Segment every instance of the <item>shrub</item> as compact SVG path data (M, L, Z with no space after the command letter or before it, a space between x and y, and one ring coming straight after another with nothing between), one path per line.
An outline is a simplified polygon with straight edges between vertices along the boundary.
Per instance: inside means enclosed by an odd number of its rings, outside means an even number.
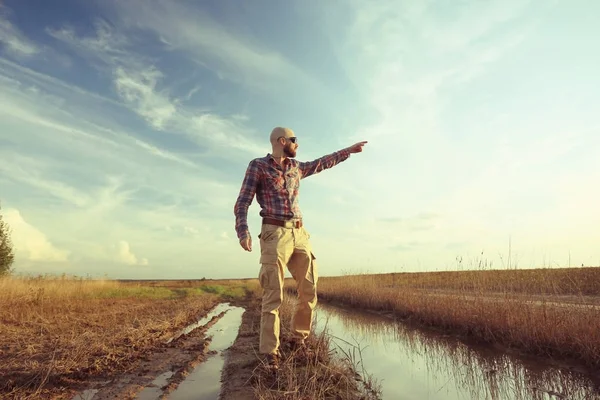
M3 219L0 213L0 276L10 274L12 270L11 268L14 261L14 255L12 243L10 236L10 229L7 223Z

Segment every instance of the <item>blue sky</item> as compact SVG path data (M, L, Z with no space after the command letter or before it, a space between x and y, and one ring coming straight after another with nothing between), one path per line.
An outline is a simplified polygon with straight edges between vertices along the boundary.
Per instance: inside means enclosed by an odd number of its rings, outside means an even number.
M596 50L600 29L595 18L600 6L592 1L401 2L397 1L297 2L168 1L164 0L26 1L8 0L0 4L0 197L4 219L10 224L17 257L16 270L21 273L61 273L122 278L214 278L257 277L259 266L259 208L255 201L249 210L249 221L255 244L252 254L242 250L235 237L233 208L248 161L270 151L268 136L273 126L289 126L300 139L299 160L310 160L367 139L366 149L338 166L301 182L301 205L322 276L361 272L454 270L460 257L464 268L474 267L480 258L500 269L507 265L511 242L511 263L519 267L600 265L600 184L600 122L597 109L600 102L600 53Z

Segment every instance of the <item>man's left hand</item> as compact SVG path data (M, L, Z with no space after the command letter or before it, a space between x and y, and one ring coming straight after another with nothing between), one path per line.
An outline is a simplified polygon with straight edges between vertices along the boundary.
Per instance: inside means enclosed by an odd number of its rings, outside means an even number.
M347 148L347 150L351 153L358 153L363 151L363 146L367 143L369 142L365 141L361 141Z

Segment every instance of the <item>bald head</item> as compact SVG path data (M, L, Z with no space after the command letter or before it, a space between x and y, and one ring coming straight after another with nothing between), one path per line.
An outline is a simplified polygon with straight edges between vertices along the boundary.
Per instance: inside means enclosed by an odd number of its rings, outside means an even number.
M270 140L272 147L272 155L276 157L295 157L298 146L295 139L289 139L291 138L295 138L295 134L290 128L280 127L275 127L272 131L270 136Z
M270 137L270 141L273 146L277 143L278 138L282 137L286 138L293 137L295 136L294 132L289 128L281 127L275 127L272 131Z

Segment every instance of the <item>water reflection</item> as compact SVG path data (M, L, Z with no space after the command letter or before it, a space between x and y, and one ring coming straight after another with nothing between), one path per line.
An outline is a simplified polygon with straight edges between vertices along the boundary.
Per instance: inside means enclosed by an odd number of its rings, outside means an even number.
M581 374L542 365L534 361L498 352L488 347L467 345L456 338L415 329L375 314L356 312L322 304L317 307L315 326L317 332L326 329L333 336L335 345L347 352L353 347L348 342L361 349L362 362L367 373L372 374L381 385L384 399L455 399L500 400L591 399L600 399L600 390L589 378Z
M224 364L224 358L222 352L233 344L238 333L244 311L243 308L227 305L226 314L211 327L207 330L206 335L212 337L209 349L218 353L213 355L206 361L198 365L186 378L168 398L172 400L217 400L219 396L221 387L221 371Z
M212 309L208 314L201 319L194 323L187 326L179 332L173 337L168 339L166 343L168 344L182 336L188 334L194 330L205 325L212 320L215 316L220 314L222 312L227 311L232 307L227 303L220 303Z
M147 386L138 394L137 393L136 399L141 400L150 400L159 399L163 393L162 388L168 384L168 379L174 375L173 371L167 371L155 378L151 384Z

